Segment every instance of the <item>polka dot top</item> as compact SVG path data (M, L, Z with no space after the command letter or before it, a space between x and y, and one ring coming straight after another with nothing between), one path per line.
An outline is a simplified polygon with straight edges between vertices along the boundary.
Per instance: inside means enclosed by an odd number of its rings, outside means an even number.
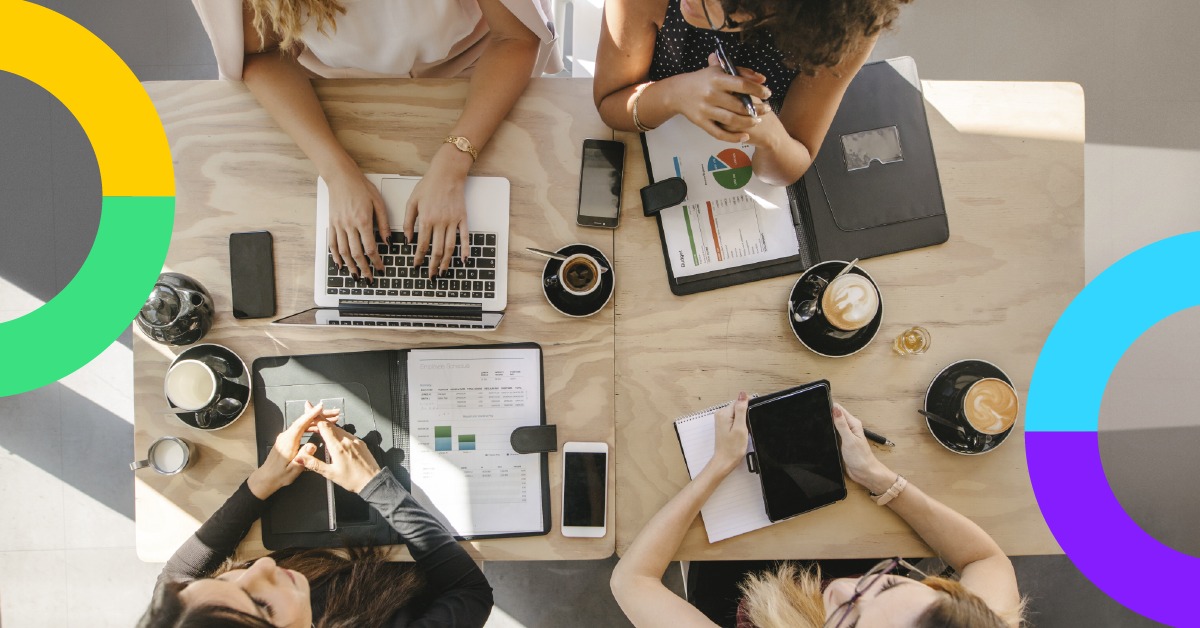
M785 66L782 61L782 55L771 43L769 37L761 43L749 43L741 41L741 33L716 31L705 28L697 28L687 22L681 12L679 0L669 0L664 22L657 35L649 73L650 80L657 81L676 75L700 70L708 66L708 56L716 50L716 41L718 37L734 66L749 68L767 77L766 85L772 92L771 104L778 111L793 80L800 73Z

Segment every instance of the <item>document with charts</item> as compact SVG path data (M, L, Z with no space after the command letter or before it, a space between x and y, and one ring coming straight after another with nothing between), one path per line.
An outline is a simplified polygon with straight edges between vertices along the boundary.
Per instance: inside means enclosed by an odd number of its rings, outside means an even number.
M531 348L489 349L455 349L415 350L408 353L407 383L410 424L411 475L414 496L456 536L472 536L543 531L542 454L517 454L508 441L515 428L541 424L542 408L540 351Z
M675 116L659 127L645 134L645 144L651 172L656 180L679 176L687 183L688 196L683 204L663 210L660 214L666 249L675 277L684 277L796 256L800 252L787 188L769 185L753 174L752 161L754 147L747 144L731 144L717 140L682 116Z

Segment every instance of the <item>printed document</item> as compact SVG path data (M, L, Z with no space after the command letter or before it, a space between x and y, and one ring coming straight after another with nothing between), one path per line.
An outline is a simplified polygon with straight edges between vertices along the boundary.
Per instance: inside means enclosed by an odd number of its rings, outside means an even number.
M652 173L656 181L677 176L687 183L688 195L684 203L660 212L667 254L677 278L799 255L799 247L786 187L770 186L752 173L753 145L724 143L714 138L680 114L645 135Z
M408 388L410 415L411 473L414 496L455 535L465 536L543 531L540 454L517 454L510 445L510 435L517 427L541 425L540 357L537 349L451 349L447 350L412 350L408 355Z

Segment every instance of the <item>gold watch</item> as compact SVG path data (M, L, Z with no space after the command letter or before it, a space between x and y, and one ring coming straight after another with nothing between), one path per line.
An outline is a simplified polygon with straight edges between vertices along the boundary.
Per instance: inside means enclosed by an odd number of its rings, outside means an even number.
M477 160L478 154L476 150L467 138L460 136L447 136L444 141L444 143L449 143L454 145L460 151L468 153L472 156L473 162Z

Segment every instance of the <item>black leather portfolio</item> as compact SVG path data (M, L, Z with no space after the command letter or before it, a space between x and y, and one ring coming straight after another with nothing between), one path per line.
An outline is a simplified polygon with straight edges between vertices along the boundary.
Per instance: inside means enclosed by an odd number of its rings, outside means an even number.
M415 360L420 366L410 367L410 349L258 358L254 362L252 383L258 462L262 465L279 433L304 413L304 401L342 410L338 425L366 442L381 468L386 468L423 503L422 479L413 465L414 454L429 456L431 452L468 456L489 469L472 472L458 458L438 460L447 468L463 469L462 485L469 487L468 501L486 493L488 504L506 499L505 508L525 511L524 522L535 522L519 531L495 532L505 524L484 532L461 534L452 526L448 526L458 539L469 539L545 535L551 528L548 452L556 449L554 426L546 424L541 349L536 343L444 347L463 359L439 366L436 360ZM294 483L271 496L262 523L263 543L267 549L397 544L400 540L388 523L358 495L340 488L313 471L303 471ZM456 375L471 374L466 385L421 388L419 399L410 398L410 372L412 368L459 369ZM513 416L513 407L531 410L536 406L539 415L520 418L529 426L512 429L488 425L486 416ZM508 349L536 350L536 356L525 351L526 360L472 364L472 356ZM536 364L536 373L525 373L523 382L536 382L536 390L522 390L511 384L517 364ZM464 412L482 429L465 430L453 421ZM326 456L319 435L310 433L302 439L318 445L317 458ZM516 432L520 451L509 451L510 432ZM473 365L484 369L482 377L469 370ZM447 515L425 504L440 519ZM471 483L482 476L482 488ZM424 350L413 357L431 354Z
M677 278L660 212L657 217L670 287L674 294L685 295L800 272L815 264L830 260L864 259L944 243L950 234L916 63L909 56L864 65L849 86L815 160L803 177L787 189L798 248L797 255ZM651 167L651 150L645 133L641 139L651 185L678 176L677 172L654 173ZM643 198L672 199L678 192L659 193L643 192ZM667 185L679 186L675 179Z

